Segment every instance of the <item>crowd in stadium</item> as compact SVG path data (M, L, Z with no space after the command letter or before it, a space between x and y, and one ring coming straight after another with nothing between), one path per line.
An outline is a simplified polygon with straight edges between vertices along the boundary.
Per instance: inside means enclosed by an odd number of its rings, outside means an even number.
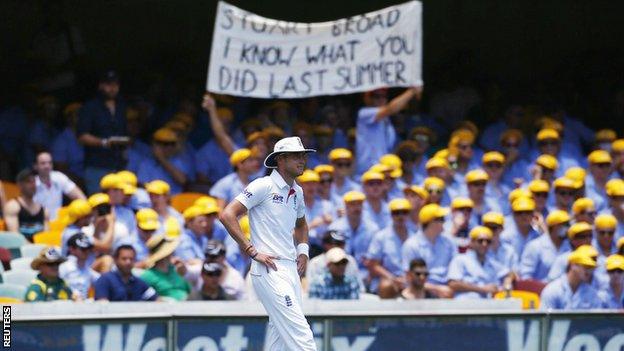
M50 122L61 106L53 96L43 96L37 100L39 120L28 126L18 108L0 110L1 148L21 170L14 179L20 195L8 200L6 188L2 195L2 219L6 232L19 233L29 242L51 244L35 254L24 269L38 272L24 293L23 301L76 300L140 301L169 300L237 300L254 298L247 274L251 259L238 247L219 220L220 211L255 179L271 173L261 164L279 138L298 135L305 146L318 150L307 158L307 169L297 180L304 193L311 257L303 282L310 299L348 299L495 298L525 288L539 294L542 309L624 308L624 142L613 129L591 130L583 122L568 115L562 105L536 106L510 104L500 119L480 130L472 121L461 119L443 124L437 118L408 115L404 111L423 91L413 87L392 95L385 88L362 94L362 106L351 106L342 100L271 101L256 114L241 117L235 97L205 95L203 101L182 100L175 109L157 112L146 100L126 104L119 94L121 82L116 71L107 71L100 77L97 96L83 103L73 102L62 107L66 128L58 132ZM183 206L174 205L172 201L201 192ZM250 236L249 220L245 216L239 219L244 232Z

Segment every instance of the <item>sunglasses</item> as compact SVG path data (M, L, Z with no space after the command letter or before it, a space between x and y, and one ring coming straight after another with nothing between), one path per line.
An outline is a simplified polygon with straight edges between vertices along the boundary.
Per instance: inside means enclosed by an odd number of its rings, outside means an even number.
M597 231L597 234L600 236L614 236L615 232L616 231Z
M484 164L486 168L494 168L498 169L502 168L502 164L497 162L489 162Z
M409 214L409 211L403 210L399 211L395 211L391 212L391 215L394 216L405 216Z
M502 143L502 146L506 148L518 148L519 146L519 144L517 143Z
M611 270L608 270L607 273L610 274L623 274L624 272L624 270L620 269L615 269Z
M498 225L486 225L484 226L488 228L493 232L495 232L503 228L502 226Z
M365 185L372 186L381 186L383 182L380 180L370 180L365 183Z
M534 197L545 198L549 197L547 192L535 192L533 193L532 193Z
M416 276L425 277L425 278L429 276L429 272L423 271L411 271L412 274Z
M342 168L350 168L352 164L353 163L347 162L336 162L334 163L335 167Z
M444 222L445 220L445 218L443 217L438 217L433 220L435 222Z
M611 164L609 163L601 163L596 165L597 167L603 169L607 169L611 167Z
M218 270L220 271L208 272L204 272L204 274L210 277L220 277L222 273L222 271Z
M476 242L479 244L484 245L482 244L487 244L487 245L491 244L492 240L491 239L487 239L481 238L483 239L476 239Z
M542 141L538 143L540 144L538 145L543 146L554 146L559 145L559 142L557 141Z
M331 178L325 178L327 179L322 179L320 180L320 184L325 184L332 183L333 181L333 179Z
M160 145L167 147L171 147L176 146L176 143L174 142L159 142Z
M467 184L470 186L477 187L484 187L486 186L486 182L481 182L481 181L479 182L475 182Z
M433 194L440 194L444 191L440 189L426 189L428 193Z
M513 213L516 215L532 216L533 215L533 211L517 211Z
M416 135L412 137L414 138L413 139L417 141L423 142L427 142L429 141L429 137L425 135Z
M590 239L592 238L592 234L578 234L580 235L576 235L573 239L580 240Z
M462 208L458 208L454 209L457 211L466 212L471 212L472 210L472 208L466 207Z
M583 211L578 214L580 215L585 215L593 217L596 216L597 212L595 211Z
M457 148L461 150L465 150L470 148L473 146L470 144L459 144L458 143Z
M556 191L556 194L562 196L573 196L575 193L571 191Z

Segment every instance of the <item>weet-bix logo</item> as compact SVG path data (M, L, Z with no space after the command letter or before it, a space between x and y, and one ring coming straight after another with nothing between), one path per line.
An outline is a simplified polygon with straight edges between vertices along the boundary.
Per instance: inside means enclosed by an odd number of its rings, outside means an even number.
M285 295L285 299L286 305L287 307L291 307L293 304L292 300L289 295Z
M275 193L274 193L272 198L272 202L275 203L279 204L283 204L284 200L283 196L279 194Z

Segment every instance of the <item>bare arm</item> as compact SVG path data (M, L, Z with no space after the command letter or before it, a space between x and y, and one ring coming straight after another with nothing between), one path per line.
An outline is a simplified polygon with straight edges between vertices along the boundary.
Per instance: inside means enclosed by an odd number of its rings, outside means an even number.
M19 205L15 199L8 201L4 209L4 215L6 226L8 231L13 232L18 232L19 226L18 214L19 212Z
M67 195L69 198L73 200L78 199L86 199L86 196L78 186L75 186Z
M95 250L104 254L108 254L110 251L113 243L114 233L114 225L115 221L114 214L112 213L102 217L96 218L94 233L94 248Z
M294 239L296 245L303 244L308 245L308 228L305 216L296 220L294 232ZM300 277L304 276L306 271L308 260L309 259L308 254L298 253L297 258L297 264L298 272Z
M235 150L235 145L233 141L228 134L224 127L222 122L218 117L216 108L216 104L213 98L209 94L205 94L203 99L202 106L204 110L208 112L210 125L215 136L216 141L221 148L230 156Z
M369 265L368 267L372 277L376 277L385 278L389 280L393 280L395 277L393 274L383 267L383 265L377 260L372 259L369 261Z
M95 136L89 133L86 133L79 136L78 140L82 145L92 147L104 147L104 139Z
M380 108L375 117L375 121L378 121L384 118L392 115L400 111L405 108L411 99L415 96L419 99L422 92L422 87L412 87L393 99L388 103Z
M490 293L495 294L498 290L497 285L493 284L489 284L484 286L480 286L461 281L457 280L449 280L448 285L454 292L475 292L485 294Z

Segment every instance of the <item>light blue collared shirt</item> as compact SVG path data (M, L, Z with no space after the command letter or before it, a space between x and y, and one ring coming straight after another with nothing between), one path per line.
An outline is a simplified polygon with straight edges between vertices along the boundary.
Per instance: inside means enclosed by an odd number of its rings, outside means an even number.
M541 293L541 302L540 309L544 310L551 309L569 310L588 309L600 308L602 303L595 289L589 284L582 283L578 286L576 291L573 292L569 284L567 275L563 275L546 286Z
M356 127L356 160L357 174L362 174L372 166L377 163L381 156L390 152L396 141L396 132L391 122L389 117L382 118L381 120L375 121L375 117L379 110L379 107L363 107L358 112Z
M368 249L367 258L379 261L383 267L395 276L399 276L403 275L403 269L401 259L402 246L414 235L408 229L408 235L406 241L403 243L396 233L394 227L391 225L379 231L374 237Z
M447 272L449 264L454 257L459 253L456 245L451 238L443 235L439 235L434 239L433 243L426 237L422 231L418 231L415 235L408 239L403 246L401 254L402 258L402 267L405 272L409 269L409 264L413 259L420 258L426 262L429 273L428 281L437 284L446 284L447 280Z
M515 250L519 257L522 257L523 252L525 247L531 240L535 239L541 235L531 227L528 232L526 237L520 234L518 228L514 219L512 215L505 217L505 228L501 234L501 241L510 244Z
M624 290L620 296L616 296L616 295L612 288L609 285L606 289L598 291L598 295L602 302L602 308L609 309L620 309L620 310L624 308Z
M225 200L226 203L230 203L234 198L244 190L245 186L241 181L237 173L233 172L222 178L214 184L210 190L210 194L211 196Z
M328 228L330 230L335 230L341 232L347 237L345 249L346 252L355 258L361 273L365 274L368 270L364 265L364 260L368 251L373 238L379 230L379 227L375 224L362 218L357 228L353 229L349 224L347 217L343 216L332 223Z
M447 281L451 280L460 281L474 285L483 286L490 284L494 284L501 285L503 278L509 273L509 269L503 266L491 256L486 254L484 263L479 262L476 251L468 250L466 253L455 256L450 262L447 275ZM485 298L488 296L474 292L458 292L454 294L454 298L458 299L473 298Z
M193 231L187 228L183 232L180 237L180 242L178 246L175 251L175 256L176 256L185 261L192 259L199 259L204 260L205 258L204 250L207 242L208 242L208 238L204 235L197 236Z
M141 183L146 183L158 179L166 181L170 185L171 191L169 192L173 195L183 192L182 186L176 182L173 178L153 157L142 159L137 172L137 177ZM193 181L195 178L195 166L189 158L187 153L181 153L169 158L169 162L179 170L184 173L189 181Z
M543 234L543 235L527 244L520 260L520 265L519 272L521 279L533 279L546 282L549 271L557 256L563 253L571 251L570 245L568 241L564 239L560 247L557 249L548 234Z
M370 221L376 224L380 228L384 228L392 224L391 217L389 208L387 202L382 201L381 205L381 209L379 213L375 213L368 201L364 201L363 205L362 216L364 220Z

